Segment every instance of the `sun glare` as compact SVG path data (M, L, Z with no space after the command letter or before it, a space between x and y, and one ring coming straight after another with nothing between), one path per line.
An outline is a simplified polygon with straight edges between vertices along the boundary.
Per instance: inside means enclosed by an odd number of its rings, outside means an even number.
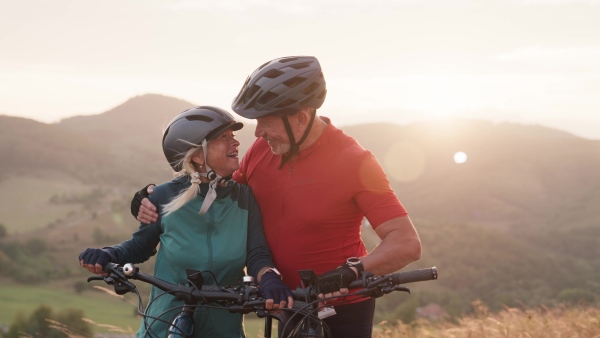
M467 160L467 154L461 151L454 153L454 159L455 163L460 164L465 163Z
M425 156L420 147L412 143L398 142L391 146L385 155L384 160L384 170L395 180L401 182L409 182L418 178L423 172L425 165Z
M446 118L456 116L468 110L480 108L483 104L479 98L482 89L476 77L471 77L466 75L450 74L427 74L413 77L409 96L407 94L405 107L409 109L418 110L426 113L428 118Z

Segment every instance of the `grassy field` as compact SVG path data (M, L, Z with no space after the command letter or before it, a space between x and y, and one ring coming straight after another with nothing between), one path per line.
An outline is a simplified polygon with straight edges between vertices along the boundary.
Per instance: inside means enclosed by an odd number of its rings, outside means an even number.
M424 337L439 338L472 338L476 337L497 338L517 337L538 338L600 338L600 309L587 306L578 306L568 307L558 306L550 308L544 307L529 309L508 308L497 313L490 313L487 308L480 303L474 302L476 314L461 318L456 322L441 321L437 322L430 322L426 320L421 320L409 325L402 323L383 323L374 329L373 338L420 338Z
M91 191L93 187L84 185L67 177L36 178L28 177L14 177L0 183L0 201L3 201L0 207L0 221L6 226L8 233L23 233L43 227L50 223L81 210L82 206L76 203L54 204L48 203L53 195L73 195L82 194Z
M474 306L476 311L473 315L464 317L452 322L448 321L431 322L426 320L419 320L411 324L382 322L375 326L373 337L381 338L388 337L406 337L411 338L432 337L451 338L486 337L490 338L521 337L537 338L558 337L583 338L600 337L600 309L594 307L582 306L526 309L508 308L497 313L492 313L480 303L475 302ZM134 315L135 307L130 298L123 300L99 291L86 291L80 295L60 289L49 287L27 287L3 282L0 291L0 326L11 323L15 315L19 312L28 315L42 304L50 306L56 311L72 308L84 309L86 318L94 323L95 331L101 336L110 334L112 327L119 328L122 333L134 335L140 322ZM264 321L251 314L246 316L245 324L247 337L252 338L262 337ZM276 330L277 325L275 322L272 330Z
M109 333L117 329L124 333L129 333L133 336L140 323L141 318L134 316L137 305L129 294L124 300L115 295L110 295L101 291L86 291L80 294L60 288L46 287L33 287L13 284L2 281L2 287L0 287L0 327L4 325L10 325L19 312L27 316L42 305L47 305L57 312L70 308L84 310L84 316L92 322L97 333ZM263 332L264 320L257 318L254 314L246 315L245 326L248 338L259 337L259 333Z
M50 287L32 287L14 284L3 283L0 292L0 324L10 325L18 312L28 316L41 305L47 305L57 312L68 308L77 309L82 309L86 318L98 324L109 324L120 328L128 332L135 332L141 319L135 317L134 312L137 306L124 299L120 299L102 292L87 291L80 294ZM106 326L95 325L95 331L100 332L110 332Z

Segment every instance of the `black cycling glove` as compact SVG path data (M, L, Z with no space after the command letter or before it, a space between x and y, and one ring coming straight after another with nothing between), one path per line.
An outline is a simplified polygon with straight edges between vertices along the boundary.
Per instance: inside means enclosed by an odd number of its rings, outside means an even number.
M263 274L259 283L259 289L263 295L267 299L273 299L275 304L277 304L283 301L287 302L289 297L293 296L291 291L282 281L280 276L274 272L270 271Z
M144 198L148 198L149 194L148 195L147 188L150 186L155 184L148 184L148 185L139 191L135 193L133 198L131 202L131 212L133 216L137 219L137 218L142 201Z
M116 250L112 248L108 247L106 248L89 248L82 252L79 256L79 261L83 260L83 264L89 264L93 265L98 264L103 267L109 262L116 262Z
M349 267L350 266L344 264L336 269L325 273L319 276L316 281L317 293L327 294L328 293L332 293L338 291L342 288L348 288L349 284L357 279L357 276L354 270Z

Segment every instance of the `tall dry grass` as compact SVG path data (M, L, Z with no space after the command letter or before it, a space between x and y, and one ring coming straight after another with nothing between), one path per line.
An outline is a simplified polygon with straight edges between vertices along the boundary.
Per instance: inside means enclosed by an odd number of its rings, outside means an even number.
M501 337L532 338L600 338L600 309L588 306L575 307L571 306L541 307L533 309L527 309L507 308L497 313L489 313L488 308L479 302L472 303L475 310L474 314L459 319L457 323L452 323L448 321L441 321L433 322L421 319L410 325L401 322L392 324L388 323L381 323L374 331L373 337L380 338L387 337L420 338L424 337L447 338L497 338Z

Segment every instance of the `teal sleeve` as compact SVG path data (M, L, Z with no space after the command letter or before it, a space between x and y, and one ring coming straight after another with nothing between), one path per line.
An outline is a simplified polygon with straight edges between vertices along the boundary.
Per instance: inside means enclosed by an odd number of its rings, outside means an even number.
M270 250L265 239L261 213L258 205L250 189L248 188L249 192L248 215L247 257L247 271L249 275L254 276L256 282L257 275L260 270L265 267L275 267L272 258Z
M125 241L112 247L117 251L117 264L133 263L135 264L144 262L157 253L156 249L160 241L160 236L162 232L159 201L163 191L157 187L151 196L149 196L150 201L156 206L159 213L159 217L157 221L149 224L141 224L137 231L133 233L131 239Z

